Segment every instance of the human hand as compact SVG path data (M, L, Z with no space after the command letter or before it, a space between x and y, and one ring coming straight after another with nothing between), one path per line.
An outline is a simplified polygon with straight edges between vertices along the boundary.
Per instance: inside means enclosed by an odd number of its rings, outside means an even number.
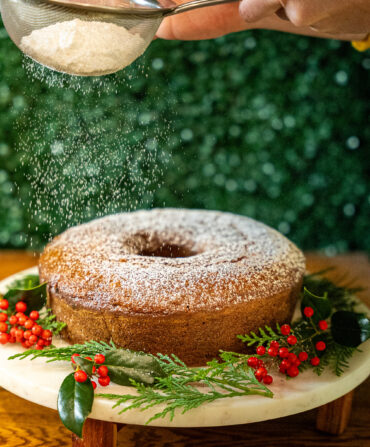
M315 31L335 36L347 34L359 35L363 36L370 32L370 0L242 0L240 4L240 14L246 21L252 23L277 13L284 17L297 27L309 27Z
M329 38L334 37L328 33L315 31L309 26L299 26L288 20L284 20L273 13L281 7L279 0L243 0L241 4L241 10L242 14L239 13L239 4L238 2L216 6L207 7L168 17L164 19L157 33L157 37L165 39L192 40L208 39L239 31L251 29L269 29L298 34ZM251 1L263 4L267 4L272 8L266 8L262 10L251 10L255 17L249 16L245 17L245 4ZM353 33L336 35L334 38L348 40L362 40L370 30L367 30L361 33ZM323 2L332 0L307 0L309 2ZM351 0L333 0L334 2L351 2ZM304 0L285 0L285 2L290 1L307 2ZM369 0L353 0L357 1L367 2Z

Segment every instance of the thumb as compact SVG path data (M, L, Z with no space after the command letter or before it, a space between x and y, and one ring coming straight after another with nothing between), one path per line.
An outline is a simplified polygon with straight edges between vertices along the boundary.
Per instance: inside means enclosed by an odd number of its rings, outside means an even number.
M255 22L263 18L271 15L278 11L282 6L282 2L279 0L242 0L239 7L240 14L243 19L248 22Z

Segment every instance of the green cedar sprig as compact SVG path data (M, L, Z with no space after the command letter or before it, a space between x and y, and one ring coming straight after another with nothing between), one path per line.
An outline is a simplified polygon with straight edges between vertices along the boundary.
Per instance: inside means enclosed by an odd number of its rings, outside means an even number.
M98 353L105 354L109 351L118 349L112 341L108 343L104 342L90 341L83 344L77 344L68 346L58 347L53 346L47 349L42 350L30 349L9 357L10 360L19 358L21 360L29 357L33 360L41 357L48 358L47 363L58 361L71 361L71 356L76 353L82 356L93 356Z
M246 363L247 356L226 352L220 352L221 361L213 360L204 368L189 368L177 356L157 355L163 370L168 374L164 377L158 378L152 388L131 380L132 386L136 388L137 395L129 394L124 395L110 394L98 394L97 396L116 401L113 408L129 403L130 404L121 409L120 414L135 408L143 411L159 405L164 405L163 409L154 414L146 423L169 416L171 421L174 417L177 409L183 414L206 403L212 402L216 400L239 396L254 395L260 395L272 398L273 394L269 389L255 378L254 372ZM201 391L196 385L203 385Z
M259 345L276 340L280 340L282 336L279 324L276 324L276 331L270 327L266 325L262 328L258 328L259 334L252 331L248 334L240 335L236 336L245 343L246 343L248 347L255 345Z

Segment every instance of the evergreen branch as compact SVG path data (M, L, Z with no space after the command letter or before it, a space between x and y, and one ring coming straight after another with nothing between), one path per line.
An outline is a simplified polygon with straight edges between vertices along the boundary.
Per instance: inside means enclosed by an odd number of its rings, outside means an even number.
M105 342L90 341L83 344L77 344L58 348L54 346L42 350L30 349L18 354L9 357L9 361L17 358L21 360L29 357L33 360L41 357L50 359L46 363L56 361L70 361L72 354L77 353L81 356L92 356L98 353L106 354L109 351L117 349L115 345L111 340L109 344Z
M48 329L52 331L53 335L57 335L66 327L66 323L62 322L56 320L56 316L52 314L52 310L47 308L45 312L40 312L40 319L36 322L44 328L42 329Z
M170 420L174 418L176 410L181 410L181 415L203 404L226 398L250 395L261 395L267 397L273 397L273 393L256 379L253 370L249 368L243 358L237 354L221 351L220 356L223 361L212 360L205 368L189 368L175 356L157 355L163 369L171 374L161 378L157 378L154 387L148 387L132 380L131 382L137 394L97 394L97 396L116 401L113 408L129 403L129 405L120 410L120 414L135 408L143 411L159 405L165 406L156 413L146 423L169 416Z
M275 331L270 327L266 325L264 328L259 328L259 335L252 331L250 334L238 335L237 338L238 338L249 346L253 346L253 345L257 344L261 345L267 342L274 340L279 340L282 336L280 331L280 327L281 326L277 325L277 330Z

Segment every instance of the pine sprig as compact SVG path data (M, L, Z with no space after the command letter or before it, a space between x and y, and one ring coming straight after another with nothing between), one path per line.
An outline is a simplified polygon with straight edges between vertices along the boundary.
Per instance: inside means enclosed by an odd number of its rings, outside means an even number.
M233 353L223 352L219 354L222 361L213 360L204 368L189 368L175 356L157 355L162 367L169 375L162 378L157 378L156 384L152 387L147 387L134 381L130 381L136 390L137 395L129 394L122 395L112 394L97 394L101 397L116 401L113 408L130 403L120 410L120 414L135 408L143 411L159 405L165 406L152 416L146 423L169 416L170 420L174 418L176 410L180 410L182 414L203 404L212 402L216 400L240 396L253 395L261 395L267 397L273 397L273 393L256 379L253 370L246 363L244 357Z
M279 324L278 323L275 331L270 327L266 325L262 328L259 328L259 335L252 331L249 334L239 335L237 337L249 346L252 346L256 344L262 345L263 344L274 340L278 340L282 337Z
M93 356L98 353L106 354L109 351L118 349L112 341L110 343L93 341L90 341L83 344L78 344L62 347L52 347L42 350L30 349L18 354L9 357L9 360L17 359L21 360L31 356L31 360L42 357L44 358L48 358L47 363L55 361L70 361L72 354L77 353L81 356Z
M36 322L44 328L42 329L47 329L52 331L53 335L57 335L66 327L66 323L62 322L56 320L56 316L52 314L52 313L51 309L46 309L46 310L40 313L40 319Z

